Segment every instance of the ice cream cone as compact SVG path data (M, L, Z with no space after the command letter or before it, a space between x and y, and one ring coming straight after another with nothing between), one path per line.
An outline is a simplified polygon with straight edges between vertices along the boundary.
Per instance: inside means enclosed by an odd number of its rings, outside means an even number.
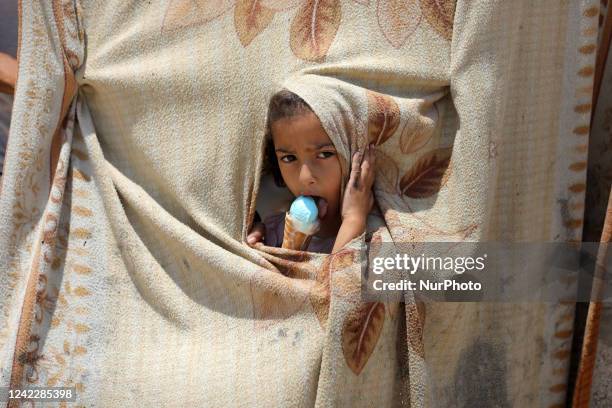
M312 226L306 231L304 233L299 221L295 220L288 212L285 217L284 236L282 246L282 248L297 250L306 250L309 244L311 238L318 228L312 228Z

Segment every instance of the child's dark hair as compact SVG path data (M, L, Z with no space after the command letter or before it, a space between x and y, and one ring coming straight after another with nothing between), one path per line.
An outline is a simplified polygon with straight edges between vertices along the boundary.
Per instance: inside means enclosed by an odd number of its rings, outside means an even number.
M309 105L300 97L296 94L286 89L282 89L271 97L268 109L266 142L265 159L265 171L271 172L273 176L275 184L280 187L285 186L280 170L272 138L271 125L275 122L281 119L288 118L301 115L309 112L313 112Z

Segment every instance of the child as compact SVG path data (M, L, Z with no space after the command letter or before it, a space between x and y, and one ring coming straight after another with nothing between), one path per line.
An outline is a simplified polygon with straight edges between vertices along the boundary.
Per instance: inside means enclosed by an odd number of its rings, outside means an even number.
M373 205L372 187L374 179L374 152L371 146L366 147L363 153L354 153L352 160L350 175L343 197L341 193L342 179L340 162L336 148L325 131L319 119L305 101L297 95L287 90L282 90L271 97L268 113L268 142L266 153L270 169L278 186L286 186L294 196L304 195L313 197L317 203L321 227L309 244L308 251L325 253L336 252L365 231L367 216ZM251 246L262 241L269 246L281 247L284 228L284 213L268 216L263 223L257 221L247 237L247 241Z

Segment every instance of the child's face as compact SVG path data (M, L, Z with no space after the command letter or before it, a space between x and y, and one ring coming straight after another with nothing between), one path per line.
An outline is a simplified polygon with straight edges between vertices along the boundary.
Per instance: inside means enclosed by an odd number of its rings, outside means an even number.
M286 185L295 196L303 195L323 198L328 206L325 211L325 204L319 199L320 216L323 222L336 220L339 214L339 207L341 183L341 165L335 148L316 115L311 111L300 115L275 121L271 126L272 136L281 174Z

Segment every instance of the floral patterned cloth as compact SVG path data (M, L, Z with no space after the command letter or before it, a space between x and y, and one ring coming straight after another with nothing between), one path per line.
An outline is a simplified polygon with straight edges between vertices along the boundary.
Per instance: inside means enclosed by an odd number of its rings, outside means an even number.
M55 0L20 4L20 68L0 206L0 385L75 386L78 404L87 406L148 405L337 407L342 406L559 406L565 399L573 304L419 304L407 294L403 304L361 301L358 264L364 235L333 256L249 246L244 241L253 219L263 159L266 103L276 84L285 82L312 104L328 133L338 136L345 155L368 140L377 144L382 156L375 188L381 215L369 220L368 233L383 241L538 241L580 239L584 198L586 148L584 134L589 125L593 54L589 52L598 10L596 2L517 1L267 0L167 0L159 3L119 0Z

